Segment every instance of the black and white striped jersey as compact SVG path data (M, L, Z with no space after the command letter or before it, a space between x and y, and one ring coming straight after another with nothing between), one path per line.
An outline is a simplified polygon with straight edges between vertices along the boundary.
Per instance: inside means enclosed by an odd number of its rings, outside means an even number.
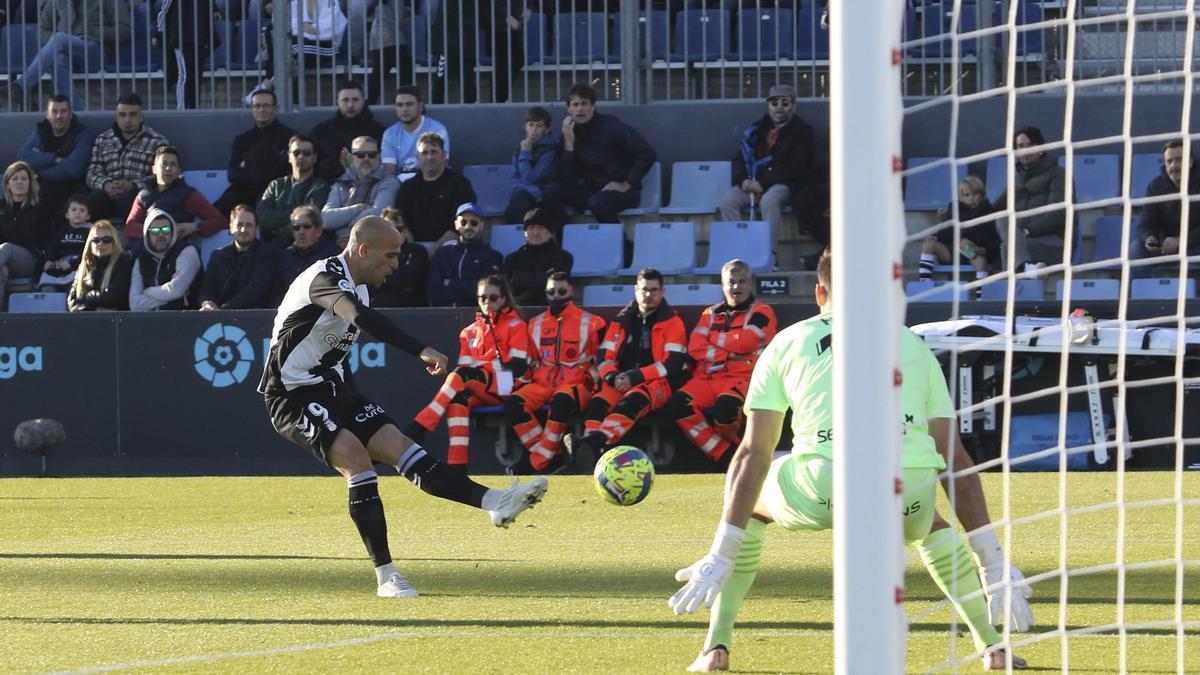
M293 281L278 309L273 327L269 351L258 390L263 393L280 394L301 387L328 381L344 384L346 377L344 360L360 331L354 324L336 315L332 310L334 302L345 294L355 297L365 306L369 305L368 287L355 283L345 260L341 255L318 261L310 266Z

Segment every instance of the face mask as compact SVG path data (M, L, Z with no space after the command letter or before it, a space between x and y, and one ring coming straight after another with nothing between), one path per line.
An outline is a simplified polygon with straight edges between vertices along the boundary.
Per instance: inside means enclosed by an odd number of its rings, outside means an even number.
M549 307L552 313L555 314L561 313L572 299L565 297L557 297L549 301Z

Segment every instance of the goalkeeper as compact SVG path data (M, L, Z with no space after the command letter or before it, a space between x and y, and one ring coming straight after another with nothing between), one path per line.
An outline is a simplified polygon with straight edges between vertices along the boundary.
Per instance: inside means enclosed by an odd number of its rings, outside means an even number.
M831 260L827 251L819 263L816 297L823 313L781 331L756 363L746 399L748 427L729 469L723 516L709 554L675 576L686 583L668 602L677 615L696 611L702 604L713 609L703 650L689 671L728 670L734 620L760 564L766 524L776 520L787 530L823 530L832 527L832 449ZM933 530L937 475L952 450L956 469L970 462L956 437L951 436L953 409L941 369L921 339L904 328L901 349L903 381L901 396L905 422L901 454L905 512L903 523L905 540L915 544L931 576L967 623L986 670L1006 668L1006 654L992 621L999 621L1005 605L1002 551L994 532L987 530L970 537L980 566L990 585L986 599L963 539L938 517L939 529ZM989 523L977 474L959 481L959 515L967 527L980 527ZM790 454L772 462L785 414L791 407L794 447ZM1025 631L1033 620L1028 604L1022 594L1013 594L1010 627ZM1012 567L1012 582L1029 592L1018 569ZM1013 668L1025 668L1025 661L1013 655Z

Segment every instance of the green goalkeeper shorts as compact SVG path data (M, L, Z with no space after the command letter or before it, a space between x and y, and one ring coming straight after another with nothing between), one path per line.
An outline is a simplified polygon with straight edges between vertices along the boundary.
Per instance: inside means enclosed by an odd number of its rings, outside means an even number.
M833 526L833 463L826 458L814 455L803 457L789 454L773 461L760 498L773 520L789 530L826 530ZM905 540L910 542L924 538L930 530L935 509L937 470L929 468L916 468L902 470L903 488L903 523Z

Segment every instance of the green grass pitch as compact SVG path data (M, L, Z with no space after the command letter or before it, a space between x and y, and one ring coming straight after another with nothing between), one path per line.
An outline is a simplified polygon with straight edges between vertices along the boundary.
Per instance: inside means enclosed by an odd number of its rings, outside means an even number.
M603 503L585 477L554 477L546 501L508 530L494 529L480 511L428 497L397 476L382 481L394 557L423 596L412 600L377 600L369 562L346 512L344 481L328 478L0 479L0 631L0 672L139 670L158 672L435 672L444 673L679 672L691 662L703 638L708 614L676 619L665 602L677 586L672 573L706 552L719 511L722 483L717 475L663 475L644 504L624 509ZM829 533L793 533L770 529L763 566L743 612L733 651L734 670L758 672L829 672L832 658L831 541ZM1118 574L1101 568L1097 573L1040 582L1033 600L1039 633L1117 623ZM1182 620L1191 626L1182 642L1171 627L1133 630L1124 637L1126 665L1130 673L1171 673L1200 671L1200 568L1193 563L1184 574ZM1055 475L1017 475L1011 502L1014 518L1045 512L1047 517L1015 528L1015 560L1028 577L1060 567L1058 479ZM909 557L907 613L916 619L909 637L909 672L927 672L945 662L953 641L959 654L969 653L970 639L951 634L951 612L915 558ZM1018 649L1036 668L1084 673L1121 672L1121 637L1110 633L1047 638ZM1170 504L1127 510L1123 551L1128 563L1170 559L1175 555L1176 507ZM1067 522L1065 565L1075 570L1114 562L1117 554L1117 510L1073 514ZM1124 578L1126 624L1176 620L1174 568L1134 568ZM1115 473L1070 474L1066 505L1078 508L1113 500L1119 487ZM1131 473L1123 486L1127 501L1169 499L1176 479L1170 473ZM1200 561L1200 505L1183 509L1183 558ZM1000 475L986 475L993 517L1001 513ZM1200 497L1200 473L1184 475L1184 497ZM961 670L979 672L973 661Z

